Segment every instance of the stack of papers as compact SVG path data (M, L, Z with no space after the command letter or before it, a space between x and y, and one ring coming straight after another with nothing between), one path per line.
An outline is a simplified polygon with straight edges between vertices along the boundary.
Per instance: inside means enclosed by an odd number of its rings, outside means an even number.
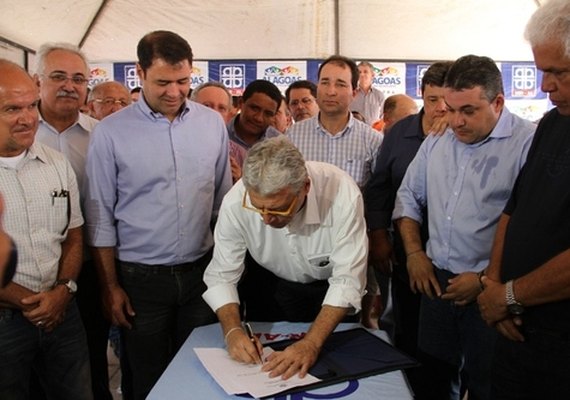
M261 371L262 365L256 364L246 364L235 361L228 354L227 350L218 348L195 348L194 350L205 368L215 380L224 390L228 395L248 393L255 398L260 398L269 396L301 386L312 384L320 381L320 379L308 374L302 380L296 375L284 381L280 376L271 379L268 372ZM263 360L275 350L268 347L264 347Z

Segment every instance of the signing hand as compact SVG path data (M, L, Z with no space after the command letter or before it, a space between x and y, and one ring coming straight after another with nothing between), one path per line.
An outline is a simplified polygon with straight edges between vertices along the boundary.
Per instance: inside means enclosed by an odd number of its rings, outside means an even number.
M263 346L257 337L250 339L243 329L235 329L237 330L230 332L227 338L227 349L232 359L241 362L251 364L259 364L264 363L260 357L260 354L263 354Z

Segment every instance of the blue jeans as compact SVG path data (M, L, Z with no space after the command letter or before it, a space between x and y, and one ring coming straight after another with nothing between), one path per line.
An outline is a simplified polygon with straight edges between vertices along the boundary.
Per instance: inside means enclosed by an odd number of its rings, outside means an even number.
M488 327L482 319L476 301L464 306L457 306L451 301L435 298L431 300L426 296L422 296L420 311L418 345L420 350L440 361L441 371L436 371L439 375L438 382L434 383L433 390L438 390L442 394L440 398L459 400L460 372L464 372L467 379L467 386L469 393L469 399L489 399L491 381L490 376L491 366L497 334L495 329ZM455 275L447 271L433 268L443 293L448 285L447 281Z
M125 355L132 374L133 399L144 399L157 381L181 346L194 328L215 322L217 317L201 297L206 288L202 278L204 270L212 254L208 254L195 262L173 266L151 266L135 263L118 261L118 274L121 285L129 297L132 306L136 314L132 321L133 329L122 329Z
M18 309L0 309L0 399L21 400L28 399L31 373L32 368L37 375L46 394L48 399L75 400L92 400L91 382L89 360L86 337L75 300L68 305L64 321L51 332L47 333L35 326L26 319Z
M497 341L492 370L492 383L491 398L498 400L570 399L570 334L559 334L548 332L535 328L527 327L523 326L522 332L525 338L525 342L515 342L500 336Z

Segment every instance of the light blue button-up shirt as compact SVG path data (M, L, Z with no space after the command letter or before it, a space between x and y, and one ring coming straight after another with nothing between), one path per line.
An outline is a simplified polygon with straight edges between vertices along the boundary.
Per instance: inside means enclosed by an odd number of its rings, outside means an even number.
M427 254L437 267L456 273L471 271L478 272L484 269L488 264L497 221L509 197L516 178L525 161L536 126L530 122L513 115L505 108L491 134L484 140L475 144L465 144L459 141L450 130L440 137L432 136L426 138L408 169L397 195L393 216L393 220L406 217L422 223L422 209L427 203L429 227L429 240L427 244Z
M188 101L183 111L172 123L164 115L152 111L142 97L139 101L104 119L94 129L88 152L86 168L87 183L86 214L89 244L96 247L116 247L118 258L124 261L152 264L173 265L196 260L213 246L210 224L217 212L223 197L232 185L228 157L228 134L221 117L216 112L196 103Z

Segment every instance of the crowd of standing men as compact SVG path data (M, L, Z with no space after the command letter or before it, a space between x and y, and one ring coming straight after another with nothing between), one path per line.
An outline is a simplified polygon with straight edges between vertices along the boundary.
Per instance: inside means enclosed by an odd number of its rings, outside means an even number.
M46 44L39 49L33 76L12 62L0 60L0 379L0 399L110 399L106 354L110 326L119 327L124 399L145 399L193 328L219 321L230 357L243 362L260 362L261 342L250 339L242 327L243 320L312 322L305 338L266 359L262 368L273 376L304 376L315 362L326 339L340 322L360 320L365 326L388 329L395 345L418 359L423 366L406 372L416 399L486 399L569 398L568 361L570 354L570 194L566 185L570 180L570 4L563 0L550 0L533 14L525 32L553 108L535 125L508 112L500 72L490 58L469 55L452 62L435 62L423 76L421 111L403 95L387 98L371 86L372 65L332 55L319 66L318 82L300 81L289 86L284 97L274 85L261 79L247 85L235 114L231 95L223 85L211 81L195 89L188 101L193 53L187 41L171 31L153 31L137 43L137 72L143 86L137 102L119 82L103 83L88 91L89 68L84 54L69 44ZM392 287L393 316L380 315ZM384 116L382 133L371 127Z

